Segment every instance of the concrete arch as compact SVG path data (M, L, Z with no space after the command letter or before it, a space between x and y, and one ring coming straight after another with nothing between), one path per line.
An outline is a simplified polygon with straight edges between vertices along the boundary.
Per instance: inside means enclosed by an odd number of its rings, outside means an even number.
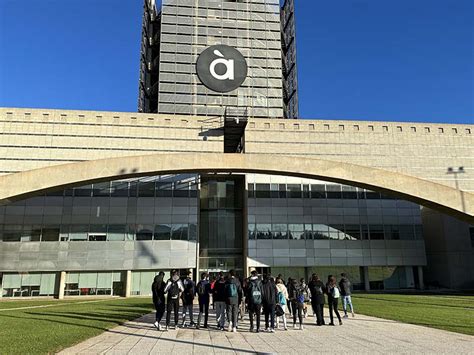
M352 164L295 156L271 154L235 154L213 153L185 153L159 154L121 157L52 166L8 175L0 176L0 204L14 200L31 196L38 192L50 190L54 188L76 186L94 182L153 175L192 172L211 172L262 173L262 174L294 176L324 180L356 186L391 194L446 213L470 223L474 223L474 194L422 179L390 171Z

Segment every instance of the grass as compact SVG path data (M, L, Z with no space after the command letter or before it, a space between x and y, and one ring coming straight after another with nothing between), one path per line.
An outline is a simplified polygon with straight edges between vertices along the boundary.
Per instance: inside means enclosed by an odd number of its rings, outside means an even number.
M68 347L95 336L128 320L134 319L153 310L151 300L146 298L135 298L127 299L120 298L116 299L78 299L62 301L48 300L0 301L0 354L41 354L52 353ZM474 297L464 296L398 295L388 294L354 294L353 301L357 313L419 325L431 327L465 334L474 335ZM15 308L45 306L40 308L17 309Z
M0 354L39 354L52 353L68 347L95 336L128 320L134 319L153 310L151 299L135 298L130 299L80 300L56 301L52 300L29 301L14 301L0 302ZM45 306L47 307L15 310L8 309L31 306Z
M435 295L406 295L384 294L353 294L352 299L356 312L361 314L393 320L402 322L430 327L455 332L471 335L474 335L474 296L463 296L451 295L447 296Z

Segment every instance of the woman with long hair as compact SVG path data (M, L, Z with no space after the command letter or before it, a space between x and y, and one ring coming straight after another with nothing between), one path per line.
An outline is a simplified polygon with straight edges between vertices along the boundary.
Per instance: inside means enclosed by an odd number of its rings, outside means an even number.
M153 303L155 307L156 311L156 317L154 325L158 331L162 329L160 323L162 319L165 312L165 296L164 291L166 284L163 280L165 274L161 271L158 275L156 275L152 284L152 289Z

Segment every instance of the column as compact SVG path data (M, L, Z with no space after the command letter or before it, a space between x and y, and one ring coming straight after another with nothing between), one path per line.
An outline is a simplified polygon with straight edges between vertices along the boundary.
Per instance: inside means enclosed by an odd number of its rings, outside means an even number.
M65 271L61 271L59 275L59 280L58 299L60 299L60 300L64 299L64 295L66 280L66 273Z
M363 269L363 273L364 285L365 291L370 291L369 275L368 268L367 266L363 266L362 269Z
M424 290L425 288L424 281L423 268L422 266L418 266L418 276L419 288L420 290Z
M127 270L125 273L125 292L124 296L127 298L131 296L131 280L132 274L131 270Z

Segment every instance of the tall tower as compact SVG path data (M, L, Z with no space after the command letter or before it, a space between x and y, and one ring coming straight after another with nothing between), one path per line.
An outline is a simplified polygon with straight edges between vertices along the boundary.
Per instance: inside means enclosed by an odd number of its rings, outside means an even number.
M296 69L296 54L294 43L294 20L293 1L287 1L281 10L279 0L165 0L159 5L153 0L145 0L144 7L141 52L139 94L139 111L152 113L205 116L214 117L223 115L227 108L244 108L248 116L260 118L297 118ZM198 58L207 65L214 63L211 80L238 84L221 90L210 84L197 71ZM234 73L238 66L245 67L245 72ZM240 63L240 54L246 64Z

